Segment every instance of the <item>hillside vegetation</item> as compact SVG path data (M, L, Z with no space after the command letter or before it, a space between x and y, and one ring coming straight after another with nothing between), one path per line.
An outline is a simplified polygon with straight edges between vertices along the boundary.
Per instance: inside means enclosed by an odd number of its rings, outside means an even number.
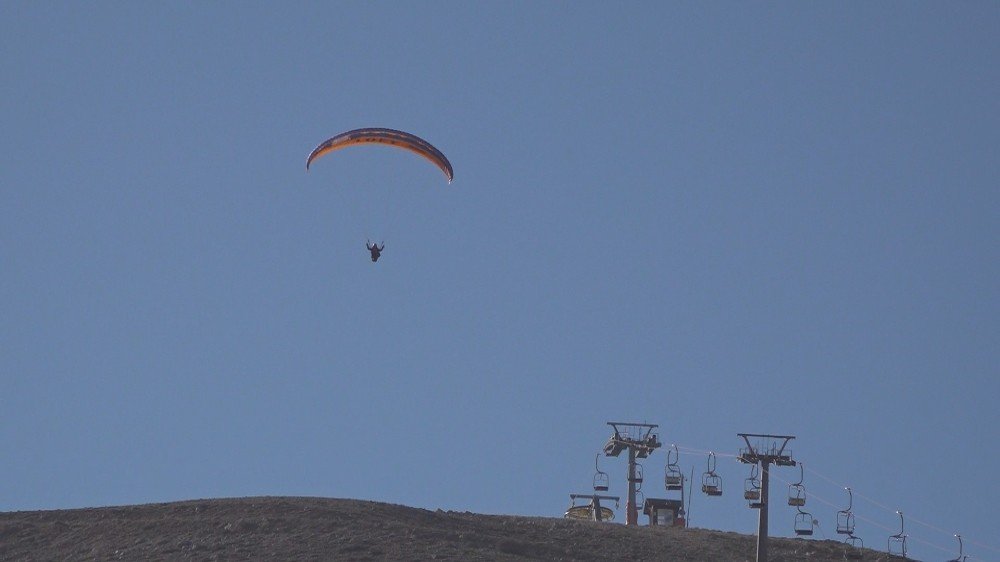
M253 498L200 500L171 503L50 511L0 513L0 561L64 560L188 560L205 561L228 560L582 560L754 561L755 537L701 529L633 527L556 518L491 515L423 509L359 500L288 497L259 497ZM771 561L843 561L844 544L836 541L771 538ZM864 559L872 561L902 560L867 549Z

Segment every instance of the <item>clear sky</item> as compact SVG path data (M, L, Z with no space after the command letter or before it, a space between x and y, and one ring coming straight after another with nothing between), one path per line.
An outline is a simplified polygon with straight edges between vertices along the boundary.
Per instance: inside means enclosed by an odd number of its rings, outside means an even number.
M828 537L853 485L859 537L882 550L905 512L911 554L927 560L954 557L958 531L975 559L1000 560L996 528L1000 376L998 211L1000 207L1000 5L995 2L764 3L330 2L5 2L0 3L0 364L0 510L48 509L251 495L303 495L358 498L453 510L561 517L571 492L586 492L611 419L659 423L662 442L682 445L681 467L701 475L707 450L736 454L739 432L794 433L794 455L805 463L809 508ZM307 173L304 158L317 143L339 132L368 125L410 130L438 146L455 166L451 186L434 166L405 151L359 146L325 156ZM740 494L747 469L722 455L723 498L694 497L692 525L750 533L757 523ZM646 496L662 496L663 450L646 460ZM771 512L772 535L791 536L794 511L780 505ZM601 458L615 493L625 493L624 460ZM366 236L387 242L383 258L373 265L364 247Z

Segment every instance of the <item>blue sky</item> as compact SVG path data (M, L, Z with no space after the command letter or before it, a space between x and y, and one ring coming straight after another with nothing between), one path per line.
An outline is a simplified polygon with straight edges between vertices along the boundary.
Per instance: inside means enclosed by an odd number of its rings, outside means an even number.
M0 509L62 508L246 495L305 495L370 499L433 508L560 517L571 492L587 491L609 419L659 423L663 442L734 455L740 432L794 433L794 456L806 463L810 508L829 537L847 484L865 498L855 502L859 537L881 549L905 512L912 556L934 560L955 554L955 531L976 559L1000 560L994 525L998 426L998 173L1000 169L1000 7L995 3L430 3L0 3L0 210L0 434L6 453L0 480ZM408 153L375 146L331 153L306 173L305 157L317 143L339 132L367 125L409 130L437 145L455 165L455 182L448 186L437 168ZM747 470L724 455L718 466L728 493L721 498L695 497L693 525L750 533L757 523L738 493ZM772 510L772 535L791 536L792 509ZM615 493L624 493L624 462L602 458ZM363 246L367 236L387 241L383 259L372 265ZM705 456L684 451L681 468L704 471ZM646 462L648 480L662 479L663 451Z

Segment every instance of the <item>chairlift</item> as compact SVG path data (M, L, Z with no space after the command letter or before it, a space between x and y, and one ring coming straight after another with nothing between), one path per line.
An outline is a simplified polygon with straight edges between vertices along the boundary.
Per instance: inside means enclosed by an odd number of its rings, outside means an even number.
M905 558L907 553L907 546L906 542L907 536L905 532L903 514L900 510L896 512L900 517L901 529L899 533L888 537L887 546L887 550L889 554L900 555Z
M680 472L678 464L679 458L679 452L675 444L672 448L667 450L667 464L665 468L665 475L664 480L666 490L670 491L683 490L683 474Z
M966 562L968 556L963 554L963 546L962 539L960 534L953 535L958 539L959 545L959 554L957 558L947 561L950 562Z
M753 464L751 468L751 473L749 477L744 480L744 497L749 503L749 507L753 509L758 509L762 507L761 498L761 483L758 474L758 464Z
M845 539L845 551L844 555L845 559L854 560L862 560L864 544L862 539L852 534Z
M798 507L794 522L794 531L796 535L803 536L809 536L813 535L815 522L811 513L803 511Z
M643 483L643 468L640 463L636 462L634 465L634 470L630 477L630 481L639 484Z
M702 482L702 491L709 496L722 496L721 477L714 472L717 464L717 460L714 452L710 452L708 458L706 471L703 475Z
M849 495L849 504L846 510L837 511L837 524L836 531L838 534L853 535L855 524L855 518L852 512L853 498L853 494L850 487L845 488Z
M806 496L805 489L803 485L804 475L804 470L803 463L799 462L800 472L800 478L799 482L788 485L788 498L787 502L789 506L798 507L804 506L806 502Z
M598 461L600 454L599 452L595 457L595 468L596 472L593 481L593 490L600 492L608 491L609 487L609 475L599 469Z

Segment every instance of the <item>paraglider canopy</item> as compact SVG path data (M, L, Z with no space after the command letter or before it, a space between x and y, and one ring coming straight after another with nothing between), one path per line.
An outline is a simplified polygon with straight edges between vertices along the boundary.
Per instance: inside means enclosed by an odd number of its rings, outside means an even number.
M454 176L452 167L445 155L428 142L410 133L393 129L381 128L361 128L342 133L328 139L317 146L308 156L306 166L308 170L313 161L326 154L349 146L361 144L380 144L398 147L412 152L428 160L437 166L446 176L450 184Z

